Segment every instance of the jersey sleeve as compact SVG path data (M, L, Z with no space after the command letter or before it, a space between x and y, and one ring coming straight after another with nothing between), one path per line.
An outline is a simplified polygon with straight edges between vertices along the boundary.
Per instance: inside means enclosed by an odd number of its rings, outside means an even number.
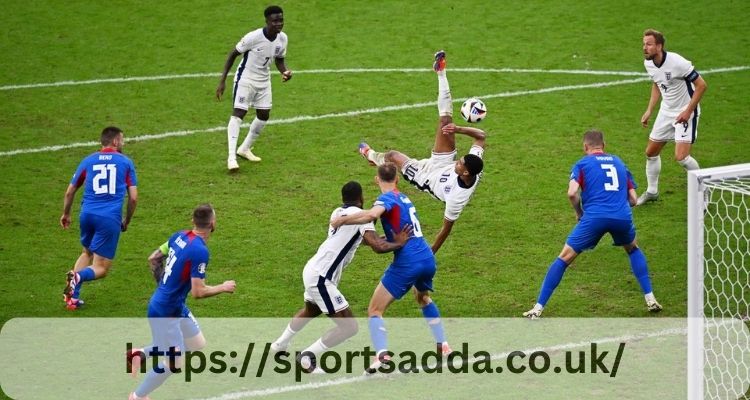
M70 184L76 187L80 187L85 182L86 174L86 165L85 160L80 163L75 172L70 182Z
M386 193L379 195L378 197L374 203L373 206L379 206L384 207L386 211L389 211L394 207L395 203L395 199L394 199Z
M627 186L628 190L633 189L637 189L638 187L629 169L626 167Z
M252 31L241 38L239 42L236 44L235 48L238 52L243 53L245 53L251 49L254 44L254 36Z
M358 226L360 227L359 228L359 231L362 236L368 231L375 231L375 228L373 222L369 222Z
M458 202L449 200L445 204L444 218L450 221L454 221L458 219L463 209L468 202L468 198L467 200Z
M570 176L569 180L574 180L578 182L582 187L583 183L583 172L581 166L577 162L571 169Z
M282 37L281 44L281 48L278 55L276 55L276 58L284 59L286 56L288 37L283 33L281 33L281 39Z
M205 279L205 273L209 260L209 254L207 249L204 247L196 250L191 257L191 271L190 273L192 278L196 278Z
M476 145L472 145L469 151L469 154L472 154L477 156L481 158L483 158L484 149L481 147Z
M700 76L694 68L692 62L680 56L677 65L677 76L683 77L686 81L693 82Z
M136 173L135 166L132 160L128 159L128 169L126 172L125 178L125 182L127 187L133 186L137 186L137 178Z

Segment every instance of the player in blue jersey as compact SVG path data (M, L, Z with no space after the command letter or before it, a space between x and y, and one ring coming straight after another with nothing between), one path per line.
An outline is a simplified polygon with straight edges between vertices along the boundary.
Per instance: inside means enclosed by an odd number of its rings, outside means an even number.
M595 247L604 234L610 233L616 246L623 246L629 258L632 271L639 283L644 294L648 310L654 312L659 312L662 308L653 295L646 258L636 243L636 233L630 208L636 204L636 187L631 174L624 163L616 156L604 152L605 144L602 131L591 130L584 134L583 149L586 155L573 166L570 177L568 192L568 197L575 212L578 222L568 237L560 255L550 266L544 279L537 302L531 310L524 312L523 316L533 319L539 318L553 292L560 282L566 269L581 252Z
M102 132L100 140L103 148L99 151L88 156L80 163L64 195L64 210L59 222L65 230L71 226L71 208L77 190L83 185L84 191L80 213L80 239L83 249L72 270L67 273L64 300L67 308L73 311L84 304L79 298L81 286L83 282L104 278L110 270L116 251L120 232L125 232L133 216L137 202L137 183L135 167L132 161L121 153L124 143L123 131L116 127L105 127ZM126 216L122 218L122 207L126 193L128 197Z
M430 328L440 351L447 355L451 350L446 340L438 308L429 295L433 288L432 281L436 271L435 257L430 247L423 237L414 205L406 195L398 191L398 168L395 163L385 162L378 166L376 181L381 191L372 208L349 215L335 218L331 224L335 229L346 224L360 224L380 219L388 241L394 241L393 234L399 232L410 224L413 228L413 235L402 248L394 251L394 258L382 277L372 296L368 307L369 327L371 337L377 356L376 360L367 372L372 373L376 371L381 363L389 359L392 354L387 351L387 335L382 316L392 303L414 288L415 297Z
M236 285L234 281L230 280L216 286L208 286L205 282L205 274L209 259L209 251L205 244L216 227L216 218L214 210L211 205L205 204L197 207L193 212L192 220L193 226L192 230L180 231L172 235L170 239L151 254L148 261L152 264L163 264L164 268L156 289L149 302L148 313L153 342L142 349L136 349L127 356L132 368L136 368L146 353L155 350L166 353L171 347L180 352L199 350L204 347L206 342L195 318L186 305L186 298L189 292L196 299L209 297L224 293L233 293ZM181 367L181 358L177 357L173 366L169 365L168 360L161 361L157 367L148 372L140 386L129 395L129 400L147 399L147 395L161 385L172 373L172 369Z

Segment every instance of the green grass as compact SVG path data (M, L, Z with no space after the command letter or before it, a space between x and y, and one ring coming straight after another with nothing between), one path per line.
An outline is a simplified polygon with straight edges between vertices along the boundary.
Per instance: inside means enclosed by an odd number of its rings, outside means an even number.
M0 157L7 189L0 194L4 212L0 218L0 265L5 283L0 289L6 305L0 319L24 316L142 316L153 288L145 264L145 257L174 231L188 226L191 207L205 201L216 205L220 226L210 242L212 253L208 282L235 279L239 285L235 295L189 303L198 316L289 316L301 303L301 268L325 236L327 215L339 202L339 187L350 178L364 182L368 204L378 193L371 179L374 173L352 150L362 138L378 149L399 149L418 158L428 156L436 117L434 106L267 126L255 149L265 160L259 164L244 163L237 175L225 174L225 132L219 131L128 144L126 150L138 168L140 203L130 230L122 236L112 275L83 288L89 308L71 315L60 304L63 276L79 253L77 227L66 232L57 227L63 191L77 163L96 146ZM625 7L530 2L522 6L478 3L377 3L285 2L289 67L300 72L285 85L274 75L275 119L434 101L436 84L431 73L303 74L304 70L318 68L428 68L434 49L446 48L450 67L642 70L640 43L642 29L652 25L666 32L668 46L692 60L699 70L747 64L749 29L743 20L750 8L745 2L690 3L702 16L692 24L677 23L668 7L636 1ZM625 159L643 189L645 185L643 150L648 132L637 123L648 99L648 82L607 87L486 99L490 117L480 126L488 132L485 178L439 255L435 298L446 316L516 316L532 304L548 264L555 257L575 221L564 196L569 167L581 156L580 136L590 126L604 130L610 151ZM237 18L232 5L210 7L189 1L177 10L167 4L70 2L65 5L15 2L4 16L0 85L219 71L227 51L244 32L260 24L261 5L245 7ZM6 90L0 92L0 151L95 140L100 128L111 123L125 128L127 136L220 127L226 123L231 103L214 101L215 77ZM649 260L654 289L668 316L686 315L686 216L685 173L671 159L672 145L663 156L662 200L634 211L640 242ZM604 239L597 249L582 256L566 276L547 309L550 316L643 316L644 305L623 253ZM703 167L747 162L747 109L750 72L705 74L708 85L695 155ZM449 73L454 98L620 80L628 77L529 73ZM369 296L390 258L362 248L341 283L356 315L364 315ZM402 184L417 206L427 238L431 241L441 224L442 204ZM415 316L414 304L408 300L393 305L390 315ZM460 137L459 149L467 149L468 140Z
M607 149L627 162L642 190L646 185L643 153L648 133L639 123L650 93L649 82L494 98L494 94L632 79L628 77L560 74L456 72L451 67L578 69L642 72L641 33L649 26L665 32L668 47L693 61L699 71L750 64L750 3L743 1L621 2L391 1L282 1L289 40L287 65L298 74L288 84L273 76L274 120L435 101L436 83L432 72L304 74L311 69L370 68L429 68L434 50L446 49L453 99L484 96L490 114L480 127L488 132L484 179L439 254L434 298L446 317L517 317L533 304L548 265L557 255L575 221L565 196L569 169L581 155L581 134L593 126L606 132ZM80 253L77 224L66 232L58 226L63 194L76 165L97 146L0 157L0 170L5 183L0 198L1 324L15 317L142 317L154 287L145 258L174 231L189 227L191 209L199 203L210 202L218 209L218 228L209 243L212 253L207 282L238 281L236 294L187 303L198 317L290 317L302 304L301 269L325 237L328 215L339 203L340 185L353 178L364 184L367 204L375 198L374 171L353 151L363 138L377 149L397 149L419 158L429 155L437 114L434 106L266 126L256 148L261 164L242 163L238 175L225 173L226 135L223 130L206 131L226 124L232 104L213 99L218 77L208 77L0 90L0 152L93 141L105 125L118 125L131 137L184 130L205 131L185 136L129 143L125 150L138 169L140 202L129 231L122 235L111 276L83 287L87 308L71 314L61 303L62 279ZM219 72L227 53L244 33L261 25L264 3L84 1L6 1L0 20L0 86L125 77ZM657 318L686 316L686 174L672 159L672 144L664 152L660 201L634 210L639 240L648 260L655 293L665 309ZM545 312L550 317L647 317L642 296L623 252L604 238L598 248L580 257L566 275ZM698 141L693 154L703 167L748 162L750 70L703 75L710 87L703 101ZM365 316L369 297L390 259L362 247L340 284L356 316ZM441 225L443 204L403 183L400 188L415 202L426 237L431 242ZM389 308L390 317L418 317L414 302L408 297ZM459 151L466 150L470 141L459 138ZM80 192L73 208L78 218Z

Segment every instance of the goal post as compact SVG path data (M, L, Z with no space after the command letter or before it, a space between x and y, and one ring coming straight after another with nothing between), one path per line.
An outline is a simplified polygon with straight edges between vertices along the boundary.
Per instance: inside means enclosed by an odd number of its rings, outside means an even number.
M688 395L689 400L702 400L706 398L735 398L745 396L747 380L750 375L750 364L746 365L746 348L731 349L732 342L726 345L722 342L727 335L721 329L747 329L742 322L734 324L730 321L747 321L750 311L750 163L688 171L687 203L688 241L688 260L687 264L688 294L687 320L688 338L688 363L687 367ZM740 353L740 358L732 361L735 365L731 365L723 352L727 351Z

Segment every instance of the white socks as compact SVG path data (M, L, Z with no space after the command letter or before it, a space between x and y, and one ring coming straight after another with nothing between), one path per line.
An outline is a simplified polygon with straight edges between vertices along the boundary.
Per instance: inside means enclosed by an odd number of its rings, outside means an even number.
M657 302L656 301L655 297L653 293L653 292L647 293L644 297L647 303Z
M291 340L293 336L297 333L291 329L290 325L288 324L284 331L282 333L280 337L276 339L275 343L277 343L285 347L286 347Z
M452 116L453 108L452 99L448 82L445 70L437 72L438 80L438 99L437 99L439 115L442 116Z
M250 149L255 141L259 136L267 121L260 120L256 117L252 122L249 129L248 133L246 137L238 150L241 152L244 152Z
M699 169L699 165L697 161L689 155L686 158L678 162L683 168L689 171Z
M303 350L302 352L306 352L308 351L316 355L316 357L328 350L328 347L323 344L322 339L323 338L320 338L317 340L312 344Z
M647 192L654 194L658 194L658 188L659 178L661 167L661 159L658 155L654 157L647 157L646 168L647 184L648 182Z
M368 152L367 155L367 159L371 161L377 165L375 166L379 166L382 165L385 161L385 153L375 151L371 148Z
M228 142L228 160L236 160L237 143L239 135L242 119L231 115L227 128Z

